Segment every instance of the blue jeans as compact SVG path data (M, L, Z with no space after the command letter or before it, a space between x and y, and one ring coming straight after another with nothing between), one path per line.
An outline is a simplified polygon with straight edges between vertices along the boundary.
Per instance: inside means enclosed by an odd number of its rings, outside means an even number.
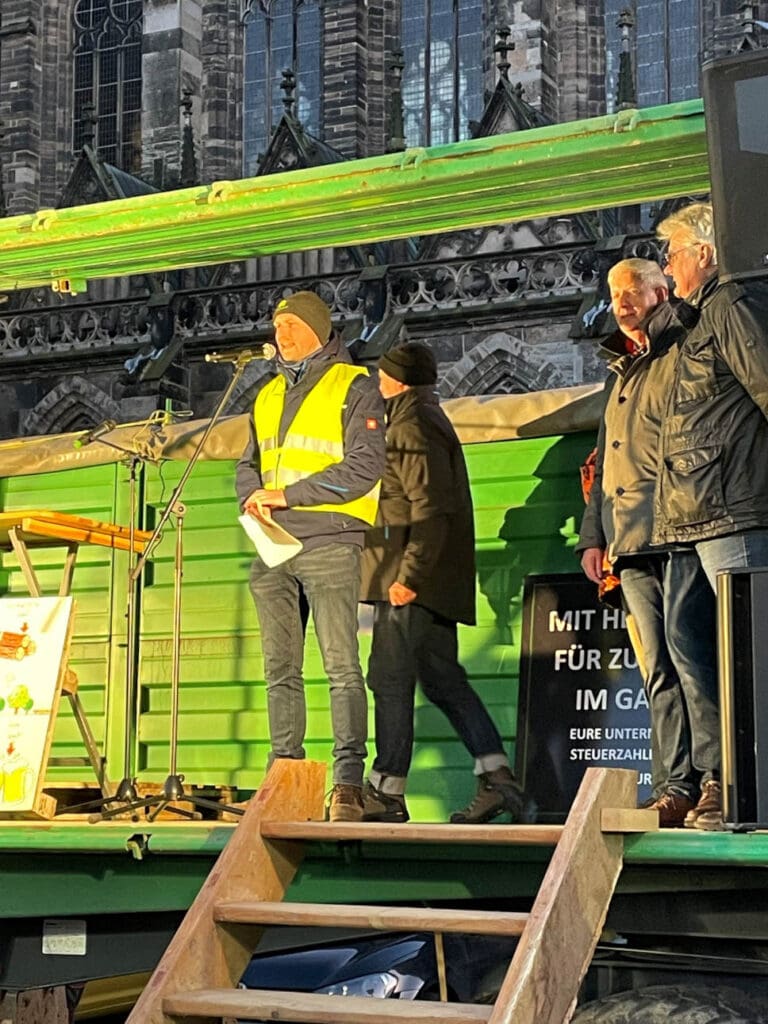
M376 757L372 769L382 775L403 780L407 777L413 752L415 687L418 680L426 697L444 713L475 760L476 774L506 762L501 737L482 701L470 685L465 671L459 662L456 623L416 604L397 607L378 601L375 605L372 644L367 681L375 700ZM487 755L492 755L486 768L482 763Z
M268 568L257 557L252 566L250 584L261 628L261 639L267 688L271 750L269 764L276 758L304 758L303 744L306 728L306 704L302 671L304 651L304 629L300 607L301 591L306 595L330 688L330 705L334 744L333 780L335 784L362 785L367 733L367 698L359 660L357 607L360 587L360 549L352 544L332 543L299 554L279 566Z
M699 559L712 587L716 592L716 578L718 570L768 566L768 530L749 530L698 542L694 546Z
M650 708L652 735L652 773L655 796L661 791L675 792L696 800L700 782L720 776L720 749L716 649L716 626L715 603L708 581L694 550L639 556L622 565L620 571L622 590L627 607L635 619L641 641L646 672L644 683Z

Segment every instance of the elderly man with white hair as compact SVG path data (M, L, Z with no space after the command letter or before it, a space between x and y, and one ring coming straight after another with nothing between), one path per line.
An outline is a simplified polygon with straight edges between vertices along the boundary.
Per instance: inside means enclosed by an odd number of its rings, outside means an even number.
M658 234L667 244L665 267L673 278L675 295L684 301L679 312L689 329L679 348L664 418L654 510L654 543L685 545L697 555L714 590L718 570L768 565L768 282L764 279L747 283L719 280L711 204L696 202L672 214L659 225ZM723 827L719 761L719 734L710 737L708 759L718 750L717 768L703 772L701 800L686 820L686 825L712 831ZM718 700L715 691L707 699Z
M699 781L706 764L695 763L699 747L707 753L710 733L719 729L716 703L701 698L716 686L714 637L715 601L697 556L691 549L655 548L652 542L653 509L659 447L667 398L674 375L677 348L685 333L668 302L668 284L658 264L647 260L626 259L611 268L608 277L612 308L619 329L604 344L610 359L604 416L599 430L595 480L581 526L578 550L582 552L582 566L587 576L598 584L605 573L605 559L620 578L622 598L635 623L643 655L641 668L651 716L653 802L662 828L680 827L699 800Z

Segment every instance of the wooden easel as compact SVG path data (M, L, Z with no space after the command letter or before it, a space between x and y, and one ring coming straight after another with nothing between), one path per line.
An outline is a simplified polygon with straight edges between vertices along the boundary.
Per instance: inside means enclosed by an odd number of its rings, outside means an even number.
M31 597L43 597L42 589L30 558L30 548L66 546L67 552L58 591L58 597L70 596L74 569L80 545L85 543L126 551L130 550L130 532L128 528L77 516L49 511L26 510L0 513L0 550L14 551ZM99 750L78 694L78 678L67 665L71 628L62 659L56 704L50 719L46 750L46 764L61 766L91 765L103 797L111 796L111 788L106 775L104 759ZM47 757L55 721L58 697L62 695L67 697L84 744L87 756L73 758ZM43 794L40 787L33 811L22 812L24 816L49 818L55 813L55 800ZM151 534L145 531L134 530L133 550L141 554ZM45 763L41 768L40 779L44 776Z

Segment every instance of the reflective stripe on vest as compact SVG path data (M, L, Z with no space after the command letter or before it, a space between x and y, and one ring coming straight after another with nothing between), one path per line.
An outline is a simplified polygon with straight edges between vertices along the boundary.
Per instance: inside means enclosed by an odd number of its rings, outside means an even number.
M267 489L282 490L289 485L323 470L344 460L343 414L349 389L355 378L368 373L365 368L337 362L331 366L303 399L282 443L278 443L279 428L283 412L286 387L285 378L280 374L263 387L256 397L254 408L254 420L260 456L260 469L263 486ZM292 507L302 511L319 512L335 512L350 515L372 525L376 518L380 484L376 484L366 495L347 502Z

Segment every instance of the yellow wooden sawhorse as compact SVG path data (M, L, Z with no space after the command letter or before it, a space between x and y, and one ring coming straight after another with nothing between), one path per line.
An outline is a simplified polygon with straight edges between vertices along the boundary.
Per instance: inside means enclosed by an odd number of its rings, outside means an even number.
M30 557L30 549L46 547L66 547L67 552L58 591L59 596L69 596L78 552L81 544L91 544L119 550L130 551L131 543L129 528L73 515L44 510L20 510L0 513L0 550L13 551L17 558L30 595L34 597L44 596ZM61 693L68 698L87 753L85 758L49 758L48 764L60 766L91 765L103 796L111 796L109 783L106 776L104 757L100 753L78 694L78 681L75 672L67 668ZM141 554L151 535L149 531L134 530L133 549L136 554Z

